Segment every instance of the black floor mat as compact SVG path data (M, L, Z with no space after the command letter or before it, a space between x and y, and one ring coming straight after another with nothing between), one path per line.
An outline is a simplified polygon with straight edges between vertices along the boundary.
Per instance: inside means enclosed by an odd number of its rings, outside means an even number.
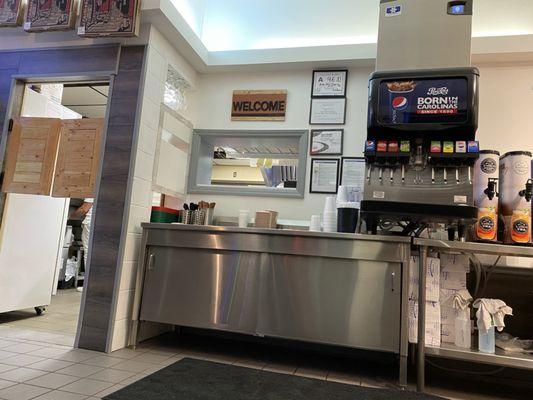
M400 400L421 399L442 399L439 397L407 391L368 388L290 375L281 374L218 363L185 358L104 398L109 400L264 400L367 400L396 399Z

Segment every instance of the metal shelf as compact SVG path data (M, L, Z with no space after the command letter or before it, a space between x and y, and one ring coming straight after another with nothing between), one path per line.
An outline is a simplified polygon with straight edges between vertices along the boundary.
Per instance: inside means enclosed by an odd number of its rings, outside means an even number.
M445 358L480 363L524 369L533 369L533 355L522 353L508 353L496 347L496 354L483 353L473 349L465 349L457 347L451 344L444 344L439 347L426 347L425 352L427 356Z
M415 238L413 242L416 245L426 246L435 249L453 252L467 252L505 256L526 257L533 257L533 247L525 246L519 246L485 243L451 241L450 241Z

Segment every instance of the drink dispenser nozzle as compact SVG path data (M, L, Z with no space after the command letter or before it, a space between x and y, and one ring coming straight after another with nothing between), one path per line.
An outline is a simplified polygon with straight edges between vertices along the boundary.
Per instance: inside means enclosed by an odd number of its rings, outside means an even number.
M528 179L527 183L526 181L525 189L521 190L519 193L520 196L525 198L527 202L530 202L533 196L533 183L532 179Z
M488 198L489 200L493 200L494 196L498 197L500 195L497 191L497 183L498 179L496 178L489 178L488 181L487 187L484 191L484 193Z

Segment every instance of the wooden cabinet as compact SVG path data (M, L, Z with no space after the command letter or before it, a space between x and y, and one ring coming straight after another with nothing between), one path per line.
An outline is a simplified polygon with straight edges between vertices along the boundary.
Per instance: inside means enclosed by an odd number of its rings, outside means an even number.
M58 154L53 185L52 196L57 197L69 197L79 198L94 197L99 164L100 164L100 152L103 133L104 119L77 119L73 120L62 120Z
M53 118L38 118L20 117L13 120L13 127L9 137L5 165L5 174L2 188L3 192L29 194L50 195L51 190L61 124L61 120Z

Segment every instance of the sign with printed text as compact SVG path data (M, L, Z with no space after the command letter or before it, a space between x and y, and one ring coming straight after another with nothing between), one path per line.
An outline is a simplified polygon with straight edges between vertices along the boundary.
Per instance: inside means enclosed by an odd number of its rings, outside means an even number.
M236 121L285 121L286 110L287 90L234 90L233 94L231 114L231 120Z
M379 112L378 119L381 123L390 124L421 123L433 123L437 122L458 123L466 121L468 114L468 80L462 77L453 78L437 79L432 78L426 79L398 80L382 81L380 85L379 100Z
M395 4L397 5L388 6L386 7L385 12L385 16L388 17L392 17L396 16L401 15L402 11L402 5L400 4Z

